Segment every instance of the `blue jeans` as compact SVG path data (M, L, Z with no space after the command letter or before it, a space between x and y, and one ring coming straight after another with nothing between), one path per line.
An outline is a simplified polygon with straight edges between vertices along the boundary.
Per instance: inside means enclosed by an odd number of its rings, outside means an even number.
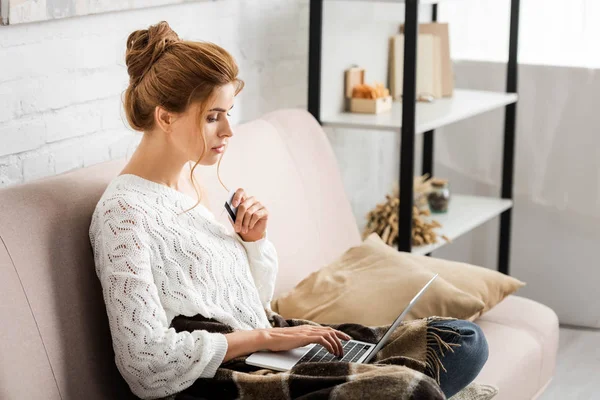
M436 352L447 372L440 370L440 386L446 397L449 398L461 390L473 381L482 369L488 358L488 345L484 335L480 327L474 323L464 320L457 320L453 321L440 321L432 322L430 325L440 329L453 331L459 333L459 335L443 332L436 332L443 340L449 343L459 343L461 347L453 347L454 352L449 350L445 351L443 357L440 350L436 348Z

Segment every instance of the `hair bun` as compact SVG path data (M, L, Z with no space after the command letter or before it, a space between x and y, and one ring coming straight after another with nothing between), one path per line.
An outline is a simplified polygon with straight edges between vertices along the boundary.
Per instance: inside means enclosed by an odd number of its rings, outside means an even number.
M127 47L125 59L130 80L130 84L137 84L150 69L152 66L168 48L171 43L180 41L178 35L174 32L166 21L162 21L157 24L151 26L147 29L137 30L131 33L127 40Z

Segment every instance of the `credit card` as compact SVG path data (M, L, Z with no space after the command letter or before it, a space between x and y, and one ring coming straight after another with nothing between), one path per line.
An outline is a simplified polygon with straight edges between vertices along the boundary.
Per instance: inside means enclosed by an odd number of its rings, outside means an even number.
M233 221L234 222L236 221L237 209L237 207L233 207L231 203L235 194L236 190L231 190L225 203L224 202L224 206L229 215Z

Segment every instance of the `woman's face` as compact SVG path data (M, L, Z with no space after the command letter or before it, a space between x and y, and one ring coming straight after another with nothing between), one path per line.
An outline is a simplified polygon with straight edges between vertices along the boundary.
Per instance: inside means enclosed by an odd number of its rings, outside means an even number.
M216 89L213 102L208 106L208 113L205 120L201 122L205 137L207 150L199 164L204 165L215 165L226 149L228 141L233 134L228 118L228 112L232 108L235 95L234 84L230 83ZM185 113L179 116L173 123L171 136L179 149L186 155L188 160L194 163L200 158L204 149L201 129L198 125L197 118L200 104L192 104Z

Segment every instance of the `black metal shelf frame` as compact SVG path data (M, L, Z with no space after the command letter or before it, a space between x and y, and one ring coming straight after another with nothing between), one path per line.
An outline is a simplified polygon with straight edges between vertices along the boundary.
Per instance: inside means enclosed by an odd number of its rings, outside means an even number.
M399 175L400 196L398 250L410 252L411 247L414 166L415 154L416 106L416 74L417 46L420 0L405 0L405 32L402 117ZM320 117L322 29L323 21L323 0L310 0L309 27L308 111L321 123ZM514 162L516 119L516 102L505 106L505 116L501 198L512 199L513 195ZM506 93L518 93L518 45L520 0L511 0L509 52L506 89ZM501 214L498 259L498 271L509 275L510 245L512 212L510 208ZM433 174L434 130L424 133L422 160L422 172ZM432 21L437 21L437 3L432 8Z

